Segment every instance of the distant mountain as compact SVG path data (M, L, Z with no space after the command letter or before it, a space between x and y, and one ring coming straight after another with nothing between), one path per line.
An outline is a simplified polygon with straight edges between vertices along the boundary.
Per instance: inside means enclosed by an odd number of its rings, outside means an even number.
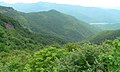
M113 40L117 38L118 37L120 37L120 30L106 30L108 31L104 31L96 34L92 36L87 39L88 40L91 42L96 43L100 43L105 41L106 40Z
M96 29L97 28L101 29L101 31L108 30L116 30L120 29L120 23L116 24L92 24L92 27L93 25Z
M62 13L55 10L51 10L49 11L41 12L33 13L29 13L24 15L25 19L29 20L28 21L28 24L31 25L32 28L31 29L36 32L41 32L39 31L50 33L56 34L68 40L70 39L73 40L71 39L75 40L73 39L78 40L80 40L92 35L95 32L91 26L84 22L80 21L73 17Z
M17 10L24 12L34 12L43 11L47 11L53 9L57 10L64 13L69 14L73 16L74 16L80 20L90 23L102 22L113 23L120 23L120 10L106 9L91 7L86 7L74 5L59 4L44 2L40 2L36 3L32 3L26 4L22 3L10 4L3 4L6 6L10 6L16 9Z
M28 28L35 32L49 35L58 36L61 38L66 39L64 40L80 41L87 37L91 36L92 35L96 32L93 27L86 23L77 19L72 16L64 14L55 10L52 10L40 12L26 13L19 12L13 9L14 8L6 7L1 7L0 10L0 12L9 16L19 21L23 26Z

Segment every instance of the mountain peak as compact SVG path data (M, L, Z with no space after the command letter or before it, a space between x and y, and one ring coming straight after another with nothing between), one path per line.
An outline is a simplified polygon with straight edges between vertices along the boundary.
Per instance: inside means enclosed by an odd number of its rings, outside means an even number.
M0 6L0 13L3 13L14 10L12 7L8 7Z
M47 12L59 13L60 13L60 12L54 9L52 9Z

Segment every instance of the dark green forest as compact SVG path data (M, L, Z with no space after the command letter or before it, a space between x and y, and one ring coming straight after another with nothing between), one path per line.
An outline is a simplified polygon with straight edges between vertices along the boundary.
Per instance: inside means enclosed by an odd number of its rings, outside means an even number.
M120 30L116 30L100 31L100 29L96 30L97 29L86 23L77 19L72 16L64 14L55 10L46 11L40 12L24 13L17 11L10 7L0 7L0 72L120 72Z
M84 39L96 33L97 32L99 31L95 29L90 25L89 24L79 20L72 16L59 12L55 10L52 10L39 12L25 13L17 11L12 8L5 7L1 7L1 11L3 11L2 13L11 17L18 21L19 21L20 24L24 27L26 27L34 32L36 32L44 34L57 36L63 39L71 41L75 41L77 40L79 41Z

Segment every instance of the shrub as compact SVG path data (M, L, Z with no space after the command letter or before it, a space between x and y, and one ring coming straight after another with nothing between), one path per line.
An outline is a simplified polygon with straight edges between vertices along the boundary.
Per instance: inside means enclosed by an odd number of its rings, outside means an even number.
M56 63L59 70L59 72L83 72L81 71L90 72L97 72L95 71L100 70L99 58L98 58L101 51L101 46L100 46L93 44L83 44L83 45L72 52L70 52L70 54Z
M30 66L32 70L30 71L35 72L56 72L57 70L57 68L55 66L55 61L60 59L66 55L68 53L63 49L58 49L54 47L47 47L49 48L44 48L44 49L37 52L36 51L32 59L31 58L31 63L30 61L29 65L26 66ZM28 70L27 68L26 71Z
M105 53L101 53L100 58L101 62L105 64L103 65L107 67L105 68L106 72L119 72L120 70L120 38L116 39L112 42L113 46L109 51Z

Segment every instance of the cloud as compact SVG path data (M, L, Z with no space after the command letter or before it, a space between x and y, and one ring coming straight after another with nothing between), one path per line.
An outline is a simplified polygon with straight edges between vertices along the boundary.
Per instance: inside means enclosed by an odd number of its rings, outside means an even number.
M85 6L96 7L120 7L120 0L0 0L1 1L8 3L33 3L42 1L43 2L50 2L55 3L66 4L79 5Z

